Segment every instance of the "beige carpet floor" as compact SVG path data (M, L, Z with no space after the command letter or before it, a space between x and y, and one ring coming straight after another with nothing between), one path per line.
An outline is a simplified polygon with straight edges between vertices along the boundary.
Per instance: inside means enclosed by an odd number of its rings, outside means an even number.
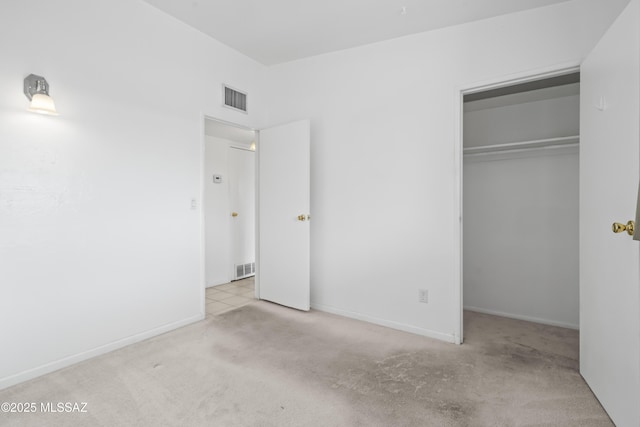
M466 344L458 346L320 312L303 313L264 302L258 302L1 391L0 402L86 402L86 413L0 413L0 426L503 426L608 426L612 424L578 372L578 335L575 331L469 312L465 313Z

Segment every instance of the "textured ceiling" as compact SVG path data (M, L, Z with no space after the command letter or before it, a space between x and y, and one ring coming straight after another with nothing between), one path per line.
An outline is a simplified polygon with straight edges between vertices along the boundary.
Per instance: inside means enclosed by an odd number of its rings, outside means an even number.
M568 0L314 0L144 0L150 4L261 63L271 65L329 52L496 16L563 2Z

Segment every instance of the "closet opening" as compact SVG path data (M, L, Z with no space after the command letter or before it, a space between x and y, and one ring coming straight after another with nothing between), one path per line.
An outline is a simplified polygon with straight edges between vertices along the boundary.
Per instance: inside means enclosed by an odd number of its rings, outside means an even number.
M464 334L467 339L480 328L489 328L496 324L486 315L510 318L577 330L579 325L578 238L580 72L564 74L463 95L462 130L462 294Z

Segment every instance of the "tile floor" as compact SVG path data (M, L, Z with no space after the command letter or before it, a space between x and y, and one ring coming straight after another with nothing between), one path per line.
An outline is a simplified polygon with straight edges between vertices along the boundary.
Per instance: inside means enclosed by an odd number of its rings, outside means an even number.
M225 284L208 288L206 290L206 316L216 315L248 304L256 301L255 294L255 277L248 278L235 281Z

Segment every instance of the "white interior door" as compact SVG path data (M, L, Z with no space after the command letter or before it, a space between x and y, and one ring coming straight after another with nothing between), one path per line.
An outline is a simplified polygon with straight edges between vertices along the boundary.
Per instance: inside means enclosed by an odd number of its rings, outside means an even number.
M251 265L255 262L255 153L249 150L229 147L228 159L229 171L229 201L231 220L231 258L233 266L232 278L236 279L252 275Z
M259 131L257 151L259 183L258 194L258 243L259 251L257 277L258 298L301 310L309 310L310 305L310 123L307 119Z
M633 0L584 61L581 70L580 185L580 372L617 426L640 426L640 255L639 244L626 233L613 234L611 227L614 221L624 223L635 218L637 188L639 175L640 61L639 0Z

